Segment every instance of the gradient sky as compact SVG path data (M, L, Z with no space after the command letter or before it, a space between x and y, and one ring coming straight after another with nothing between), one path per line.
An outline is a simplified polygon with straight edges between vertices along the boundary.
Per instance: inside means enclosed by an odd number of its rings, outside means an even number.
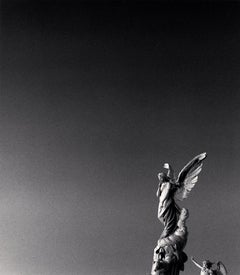
M170 162L177 172L195 155L206 151L208 155L198 183L187 200L179 205L189 208L190 216L188 220L189 237L185 252L199 261L206 259L214 261L222 260L232 275L240 274L240 242L239 229L240 189L239 184L240 150L240 97L239 93L240 53L240 7L238 3L207 3L183 4L148 2L91 2L35 1L1 1L1 34L2 38L1 59L0 128L0 273L7 275L134 275L150 273L153 251L163 227L157 219L157 200L155 194L158 183L156 175L162 168L163 162ZM199 274L199 270L188 260L184 275Z

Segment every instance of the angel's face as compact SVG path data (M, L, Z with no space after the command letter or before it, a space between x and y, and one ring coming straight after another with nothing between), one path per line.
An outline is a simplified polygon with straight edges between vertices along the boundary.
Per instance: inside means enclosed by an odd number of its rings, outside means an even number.
M159 178L160 183L162 183L164 179L164 174L163 173L159 173L158 176L158 180Z
M181 220L186 220L188 218L189 214L187 209L186 208L182 208L180 215Z
M206 261L203 261L203 267L206 268L211 268L212 265L211 262L210 263L207 259Z
M205 261L203 261L203 267L207 268L205 267L207 267L207 262Z

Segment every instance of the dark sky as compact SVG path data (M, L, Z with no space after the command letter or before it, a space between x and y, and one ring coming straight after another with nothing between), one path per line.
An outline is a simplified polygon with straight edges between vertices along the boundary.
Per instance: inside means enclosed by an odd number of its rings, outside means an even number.
M157 221L157 199L155 194L158 183L156 175L161 170L164 162L170 162L177 172L194 156L205 151L209 153L198 183L187 200L179 204L188 208L190 213L188 221L189 237L185 253L201 261L207 258L213 261L223 260L230 274L240 274L240 244L239 229L240 189L239 184L240 150L240 98L239 94L240 52L240 4L236 2L181 3L167 2L128 2L18 1L1 1L1 59L0 134L0 273L7 275L134 275L150 273L153 251L163 226ZM200 274L189 260L186 265L185 275Z

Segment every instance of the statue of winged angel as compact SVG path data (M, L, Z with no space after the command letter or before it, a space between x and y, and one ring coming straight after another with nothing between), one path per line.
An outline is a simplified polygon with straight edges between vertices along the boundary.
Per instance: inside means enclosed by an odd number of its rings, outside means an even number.
M202 263L202 266L196 262L194 258L192 256L191 258L192 262L201 270L200 275L227 275L227 270L223 263L220 261L216 262L217 268L213 268L214 263L208 260L204 260Z
M182 200L188 197L188 195L198 180L198 176L202 169L203 161L207 155L206 153L201 153L188 162L180 172L177 178L175 178L174 172L171 166L167 163L164 164L164 168L168 170L167 173L163 172L158 174L159 183L157 192L156 194L159 199L158 214L158 218L163 225L164 225L164 229L162 233L160 238L164 238L174 233L177 228L178 221L181 210L179 206L176 203L175 199Z

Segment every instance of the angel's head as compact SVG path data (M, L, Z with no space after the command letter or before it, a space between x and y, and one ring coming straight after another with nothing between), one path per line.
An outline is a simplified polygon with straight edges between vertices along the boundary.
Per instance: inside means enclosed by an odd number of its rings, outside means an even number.
M179 219L183 220L184 221L189 217L189 213L187 209L186 208L182 208L181 210Z
M204 260L203 263L203 267L207 268L211 268L214 263L212 263L212 262L208 260Z
M160 173L158 173L158 178L160 183L164 182L169 181L169 178L166 173L162 172Z

